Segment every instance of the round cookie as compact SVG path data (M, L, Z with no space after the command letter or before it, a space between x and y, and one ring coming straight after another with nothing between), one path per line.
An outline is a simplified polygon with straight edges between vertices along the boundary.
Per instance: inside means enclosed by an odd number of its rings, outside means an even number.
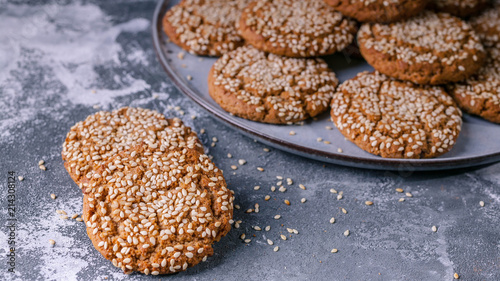
M389 1L385 0L325 0L325 2L346 16L351 17L361 22L369 22L388 23L407 19L418 14L423 11L430 0L393 0Z
M320 58L312 59L289 58L263 52L248 45L226 54L217 60L209 72L208 81L209 94L223 109L237 116L254 121L277 124L289 124L313 117L327 110L338 81L334 73L328 69L327 64Z
M296 1L292 0L256 0L247 6L243 11L240 19L239 30L241 35L248 43L261 50L275 54L291 57L309 57L327 55L340 51L351 43L357 30L357 24L352 20L348 19L321 0Z
M463 82L449 85L449 91L461 108L468 113L480 116L485 119L495 123L500 123L500 45L498 48L494 48L489 51L490 55L485 66L480 70L478 74L470 78Z
M448 13L452 15L464 18L474 15L479 13L486 8L487 8L490 3L490 0L431 0L431 7L438 12Z
M199 55L220 56L243 45L244 41L238 33L237 26L242 9L248 5L251 0L185 0L168 10L163 19L163 30L175 44L191 53Z
M435 86L421 86L410 83L395 80L377 72L373 73L364 72L359 74L354 78L345 82L339 86L332 100L331 117L336 126L343 135L365 151L386 158L408 158L413 159L437 157L449 151L456 142L462 126L461 112L451 97L447 95L443 88Z
M139 145L123 151L109 159L96 172L97 177L93 177L89 183L90 192L84 195L83 216L87 229L87 233L95 248L107 259L126 273L137 271L152 275L169 274L185 270L203 261L213 254L212 244L220 240L231 228L233 208L233 192L227 188L222 172L209 160L208 156L187 148L164 151L160 149Z
M470 22L474 29L481 39L483 43L486 47L492 47L500 43L500 4L494 8L489 9L480 15L470 20Z
M190 128L185 126L180 119L166 119L164 115L148 109L126 107L110 112L101 111L89 116L83 121L79 122L72 127L63 144L62 156L66 170L81 189L85 190L88 182L92 177L94 172L100 165L119 152L132 146L144 144L153 147L158 147L164 151L180 147L185 147L203 152L203 147L196 135Z
M385 25L379 24L364 24L358 34L358 43L362 54L369 64L382 73L401 80L405 80L420 84L428 84L433 85L450 83L463 80L476 73L482 65L486 55L479 38L469 25L458 18L442 13L425 12L407 21Z

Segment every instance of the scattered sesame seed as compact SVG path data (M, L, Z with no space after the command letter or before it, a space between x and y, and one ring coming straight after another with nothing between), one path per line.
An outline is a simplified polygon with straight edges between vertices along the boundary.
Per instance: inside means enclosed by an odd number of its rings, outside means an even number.
M237 204L233 206L237 209L240 209L241 208L240 205Z
M239 165L244 165L248 162L247 161L243 159L239 159L238 161Z
M408 191L405 195L408 197L413 197L413 195L409 192Z
M257 167L257 169L258 171L263 172L264 170L265 169L261 167Z
M212 140L214 142L218 142L218 141L217 137L213 137Z
M244 242L248 244L249 243L251 242L251 239L245 239Z
M347 229L344 233L344 237L345 235L346 237L350 235L350 231L348 230Z
M343 195L342 194L338 194L337 196L337 200L341 200L343 197Z
M194 120L198 117L196 115L192 115L191 118L193 120Z
M371 201L365 201L365 204L369 206L375 204Z
M206 130L205 129L201 129L200 132L201 134L205 134ZM229 153L228 155L230 155Z
M272 198L268 195L266 195L264 199L265 199L265 201L271 200L269 199Z
M79 215L78 214L74 214L70 217L73 219L77 218Z
M177 56L180 60L184 59L185 55L185 53L183 52L179 52L177 55Z
M303 184L299 184L299 188L303 189L301 190L306 190L306 188Z
M342 213L347 214L347 210L345 208L341 208Z
M304 203L308 200L306 198L302 198L301 201L301 203Z
M433 232L437 232L437 227L436 226L432 226L432 228L431 228Z
M458 275L459 274L455 272L454 275L454 279L458 279L461 277Z
M254 186L254 190L259 190L260 188L260 186Z
M265 231L270 231L271 227L272 226L266 226L265 229Z
M395 190L397 191L395 192L402 193L405 191L401 188L396 188Z
M325 126L325 129L328 130L332 130L334 129L330 126Z
M333 216L330 220L330 223L333 224L335 223L335 219Z
M231 169L233 170L237 170L239 168L235 165L231 165Z
M51 239L49 239L49 243L53 246L56 244L55 240Z
M343 152L342 148L339 148L337 149L338 153L343 153Z
M317 142L321 142L324 140L320 137L318 137L317 140Z
M330 188L330 192L336 194L337 192L338 191L332 188L331 190Z
M275 192L276 188L275 186L271 186L271 191L274 192Z
M55 194L51 194L50 197L55 200L57 198Z
M285 235L281 234L280 237L282 240L287 240L287 237Z
M284 202L286 205L290 205L291 204L289 200L285 199Z
M276 220L280 219L281 217L281 215L275 215L274 218Z
M480 201L479 204L482 208L483 207L485 206L485 202L484 201Z
M46 167L44 165L40 165L39 167L41 170L46 171Z
M227 156L228 158L232 158L232 154L228 153Z
M263 230L258 226L254 226L254 228L253 226L254 230L259 231Z
M275 252L279 251L279 247L277 246L272 250Z
M331 142L329 141L325 141L322 143L327 144L331 144Z
M67 215L63 215L59 217L62 219L67 220L68 218L68 216Z
M75 220L79 222L82 222L83 220L81 217L77 217Z
M263 151L266 152L270 152L270 149L266 148L263 148Z
M272 240L268 239L267 238L267 242L269 245L273 245L274 244Z
M21 181L25 180L24 179L22 176L18 176L18 180Z
M405 200L405 198L401 198L397 201L402 202L406 201Z
M287 189L285 187L281 186L280 185L279 191L283 193L284 191L285 193Z
M44 164L45 163L44 160L39 160L38 164L39 166Z
M291 178L287 178L287 185L292 185L293 184L293 180Z
M297 134L296 133L295 131L291 131L290 130L289 135L293 136Z
M252 213L254 210L252 209L248 209L244 212L248 213Z
M337 253L338 251L338 249L334 248L331 250L331 253Z

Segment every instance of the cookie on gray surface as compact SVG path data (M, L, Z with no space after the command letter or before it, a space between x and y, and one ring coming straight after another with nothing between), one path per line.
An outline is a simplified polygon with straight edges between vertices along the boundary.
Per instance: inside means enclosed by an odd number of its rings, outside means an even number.
M357 26L354 21L345 17L321 0L298 1L292 0L256 0L246 7L242 13L239 26L240 33L245 40L256 48L270 53L292 57L311 57L331 54L343 49L351 43L357 30Z
M480 116L485 119L495 123L500 123L500 47L489 49L489 55L486 65L482 67L478 74L470 78L463 82L448 85L449 91L461 108L468 113Z
M238 33L237 28L238 21L242 10L252 0L184 0L170 9L163 18L163 30L174 43L191 53L199 55L220 56L243 45L244 41Z
M476 73L482 65L486 56L482 43L469 24L456 17L442 13L424 12L418 16L406 21L384 25L385 24L364 24L358 34L358 43L362 54L368 63L381 73L401 80L405 80L420 84L428 84L433 85L461 81Z
M283 124L288 124L304 120L318 115L328 109L331 98L338 83L336 76L322 59L289 58L266 53L250 46L245 46L226 54L217 60L209 72L208 81L209 94L223 109L239 117L264 123Z
M203 147L195 133L178 118L166 119L164 115L152 110L139 108L125 107L111 112L101 111L89 116L83 121L79 122L72 127L63 144L62 157L64 161L64 166L72 178L84 192L88 182L93 176L94 171L103 163L118 153L132 146L144 144L153 147L157 147L165 151L172 149L185 147L203 152Z
M388 23L407 19L418 14L424 10L429 1L427 0L393 0L389 1L385 0L326 0L324 1L336 10L347 16L355 19L361 22L369 22Z
M231 228L233 208L233 192L227 188L222 172L210 160L208 156L187 148L178 148L170 150L163 150L158 147L150 147L145 144L135 146L131 143L129 148L110 158L101 165L89 182L89 191L84 195L83 216L87 229L87 233L95 248L115 266L120 268L127 274L135 271L154 275L180 272L205 260L214 253L212 245L226 235Z
M339 86L332 100L331 113L332 120L341 133L348 139L367 152L387 158L403 158L416 159L437 157L451 150L455 144L461 130L462 123L461 112L451 97L445 92L444 88L435 86L421 86L408 82L398 81L377 72L372 73L364 72L359 74L354 78L346 81Z

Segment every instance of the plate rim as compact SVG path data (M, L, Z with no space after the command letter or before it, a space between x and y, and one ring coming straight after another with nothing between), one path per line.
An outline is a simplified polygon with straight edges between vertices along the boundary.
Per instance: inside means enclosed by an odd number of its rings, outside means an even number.
M205 110L221 123L247 136L280 150L307 158L328 163L357 168L384 170L422 171L441 170L450 170L489 164L500 161L500 151L493 153L472 157L464 157L453 159L443 159L439 158L427 159L397 159L389 158L371 159L332 152L325 152L289 142L266 134L260 133L248 128L234 119L228 118L226 112L219 108L216 108L204 102L175 72L168 62L167 58L163 52L160 36L162 32L162 16L166 11L170 0L162 0L158 2L154 12L151 25L154 50L161 65L167 75L173 83L184 95L188 97Z

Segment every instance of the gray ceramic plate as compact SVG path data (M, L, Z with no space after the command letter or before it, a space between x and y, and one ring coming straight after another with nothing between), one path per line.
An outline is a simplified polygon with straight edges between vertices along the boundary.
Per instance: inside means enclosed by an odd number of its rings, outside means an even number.
M163 15L168 9L179 1L164 0L158 3L152 23L154 46L160 61L165 70L171 79L181 91L223 123L248 136L275 148L316 160L342 165L364 168L392 170L414 171L451 169L476 166L500 161L500 125L493 124L476 117L465 115L463 129L455 147L449 153L434 159L418 159L414 160L396 159L386 159L369 154L344 138L331 122L327 113L314 121L305 122L303 126L297 125L284 126L265 124L250 121L230 115L217 105L208 94L207 77L210 68L216 59L206 57L201 58L187 53L183 60L177 59L177 54L182 51L179 47L172 43L167 43L167 36L162 32L161 21ZM336 73L341 82L353 77L359 72L372 69L365 61L341 54L325 58L329 65ZM327 144L317 141L318 137L332 144ZM289 135L290 131L295 131L296 135ZM326 130L327 126L333 127L333 130ZM188 75L192 76L192 80L186 79ZM342 153L338 152L340 147Z

